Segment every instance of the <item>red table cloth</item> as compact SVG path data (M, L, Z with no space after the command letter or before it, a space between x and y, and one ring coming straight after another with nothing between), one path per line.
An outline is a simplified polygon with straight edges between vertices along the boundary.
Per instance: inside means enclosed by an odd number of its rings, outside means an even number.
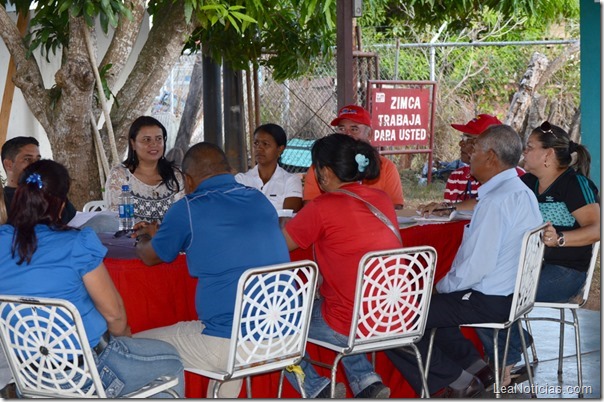
M114 282L124 301L129 323L133 333L149 329L173 324L180 321L197 320L194 301L196 280L188 274L185 255L180 255L173 263L147 266L137 259L125 259L106 258L105 263ZM404 246L432 245L436 250L438 258L435 279L435 283L446 274L461 242L464 227L467 221L452 222L415 226L400 230ZM390 362L383 352L378 352L376 359L376 371L382 376L384 383L391 387L391 398L418 397L414 391ZM277 394L279 373L271 373L252 377L252 397L257 398L274 398ZM208 379L194 374L186 373L186 396L190 398L205 397ZM332 362L336 353L309 343L306 348L311 358L326 362ZM291 253L291 260L312 259L312 251L299 249ZM284 380L283 397L299 397L298 393ZM473 331L464 329L467 336L479 346L479 342ZM338 382L346 383L344 369L338 369ZM329 370L316 366L318 373L329 377ZM245 397L245 382L240 397ZM351 390L347 388L347 396L352 397Z

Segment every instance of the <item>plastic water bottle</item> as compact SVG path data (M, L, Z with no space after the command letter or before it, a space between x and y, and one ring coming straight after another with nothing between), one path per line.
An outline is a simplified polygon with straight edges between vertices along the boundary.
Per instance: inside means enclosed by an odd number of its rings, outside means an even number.
M119 197L119 230L132 230L134 225L134 211L133 198L128 185L122 185L122 191Z

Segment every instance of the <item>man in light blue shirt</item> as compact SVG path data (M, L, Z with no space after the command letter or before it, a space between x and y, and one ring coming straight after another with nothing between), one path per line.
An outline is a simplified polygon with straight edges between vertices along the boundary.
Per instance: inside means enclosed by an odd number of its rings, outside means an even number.
M465 229L462 242L448 274L436 284L437 293L432 296L426 329L438 328L427 383L432 394L445 387L449 397L470 397L477 396L494 381L493 373L469 340L465 338L459 329L458 324L506 321L509 315L518 267L523 236L527 231L540 225L542 221L537 201L532 191L520 180L515 169L522 151L522 142L517 133L508 125L498 125L490 127L478 137L471 159L471 173L481 184L478 193L478 202L472 219ZM421 393L421 381L414 356L396 349L386 353L417 392ZM423 357L427 355L428 336L417 343Z

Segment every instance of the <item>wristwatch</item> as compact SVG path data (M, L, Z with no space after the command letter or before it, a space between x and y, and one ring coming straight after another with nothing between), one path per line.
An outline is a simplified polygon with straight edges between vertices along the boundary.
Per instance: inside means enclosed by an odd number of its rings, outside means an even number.
M562 247L565 246L565 237L563 232L557 232L557 245L558 247Z

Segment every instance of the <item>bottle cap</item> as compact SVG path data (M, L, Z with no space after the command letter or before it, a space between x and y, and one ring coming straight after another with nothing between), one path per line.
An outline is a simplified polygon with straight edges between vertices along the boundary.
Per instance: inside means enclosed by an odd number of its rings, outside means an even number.
M129 191L129 185L122 185L122 191Z

